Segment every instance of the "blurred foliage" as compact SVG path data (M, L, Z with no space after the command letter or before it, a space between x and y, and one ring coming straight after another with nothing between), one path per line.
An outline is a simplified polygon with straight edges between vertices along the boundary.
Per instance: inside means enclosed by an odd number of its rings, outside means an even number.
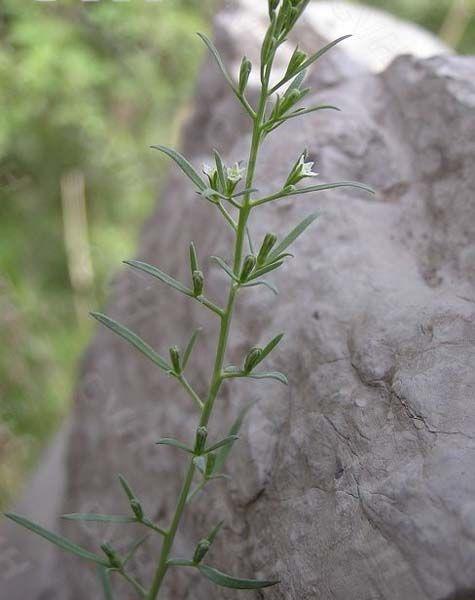
M213 0L132 0L128 2L65 0L42 2L31 0L0 0L0 340L0 507L17 488L26 467L34 461L42 445L67 411L77 361L92 328L84 318L88 306L100 304L106 298L109 281L120 260L133 254L138 227L152 207L163 173L159 155L148 149L150 143L172 143L180 118L180 108L187 105L203 50L194 32L210 28ZM85 208L88 229L78 233L85 236L91 255L92 281L82 289L73 289L70 273L70 261L65 242L63 185L74 172L85 180ZM366 1L439 32L452 4L451 0L370 0ZM475 25L472 17L461 41L461 51L475 51ZM468 6L474 0L461 0Z
M90 330L76 315L65 247L60 182L71 172L81 173L86 183L86 204L94 283L86 292L86 306L102 302L111 276L121 259L133 255L136 232L156 197L161 175L159 154L147 149L150 144L169 140L174 133L177 110L191 93L203 47L194 32L209 29L209 3L198 0L177 0L87 3L75 0L51 2L0 0L0 340L0 505L9 496L25 466L35 457L42 443L56 427L67 406L74 377L74 366Z
M455 45L457 50L461 53L471 54L475 53L475 0L364 0L364 4L383 9L404 19L412 21L438 34L445 28L448 29L452 21L457 31L461 35L456 35ZM463 21L462 27L457 27L459 19Z

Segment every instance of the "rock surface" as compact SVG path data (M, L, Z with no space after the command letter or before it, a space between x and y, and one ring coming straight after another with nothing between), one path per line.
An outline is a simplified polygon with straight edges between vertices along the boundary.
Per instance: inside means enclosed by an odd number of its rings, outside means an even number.
M176 600L234 600L243 596L276 600L452 600L475 598L475 170L475 59L448 56L428 59L401 56L379 75L371 72L340 49L314 69L309 82L320 86L310 104L330 101L343 109L342 114L314 114L281 128L264 146L259 168L258 188L269 193L286 177L289 165L305 146L317 162L321 181L350 179L366 181L378 190L376 198L342 191L281 201L262 209L263 217L250 228L257 241L269 230L282 234L316 207L322 212L319 223L295 244L295 258L274 279L280 290L279 298L257 288L241 296L228 357L236 362L249 347L284 329L287 337L268 364L289 374L290 385L239 382L224 386L211 427L213 435L224 434L241 406L255 402L228 468L234 481L211 488L190 510L177 539L176 555L189 555L197 540L221 517L227 522L208 560L222 570L242 576L278 576L282 585L258 594L219 589L186 570L168 575L165 598ZM66 490L62 503L63 512L123 512L127 506L120 498L115 473L124 472L154 517L166 523L178 492L184 458L170 448L157 449L153 442L162 435L190 439L196 423L194 408L170 380L108 331L100 331L84 360L69 440ZM194 325L204 325L205 334L193 359L193 385L203 393L214 350L216 325L203 310L151 279L123 272L114 283L108 314L134 329L162 353L173 343L183 344ZM211 206L198 199L182 176L173 169L168 188L144 230L138 256L181 279L187 279L186 246L194 238L201 256L228 255L231 240ZM197 96L197 108L183 135L183 150L198 166L215 146L232 161L246 157L248 123L210 63L202 73ZM37 599L99 600L94 572L62 555L51 581L59 574L66 577L68 594L55 584ZM246 48L227 25L238 22L258 36L259 15L229 10L219 17L218 44L231 64L244 52L253 57L255 40L249 35ZM91 547L103 538L118 540L119 530L66 526L64 532ZM209 293L219 299L224 280L218 270L208 267ZM305 46L314 45L315 31L308 19L300 32ZM144 557L138 574L150 576L151 564ZM126 529L127 540L138 534ZM119 597L129 597L125 587Z

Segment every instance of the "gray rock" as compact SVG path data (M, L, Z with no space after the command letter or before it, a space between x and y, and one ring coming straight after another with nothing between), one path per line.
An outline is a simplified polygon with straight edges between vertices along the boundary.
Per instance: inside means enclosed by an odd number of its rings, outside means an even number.
M187 570L169 572L164 598L190 600L232 600L246 596L274 600L458 600L475 597L475 269L475 178L474 59L451 56L426 59L402 56L377 75L341 51L321 62L322 72L339 74L324 86L317 67L310 78L321 85L311 104L331 101L345 110L335 115L313 114L283 127L265 144L259 166L258 188L264 193L274 190L304 146L317 161L321 181L361 179L378 189L375 199L345 190L281 201L262 209L261 220L252 222L251 231L258 241L269 231L284 232L318 206L320 222L295 244L296 257L274 278L281 292L278 298L258 288L241 296L229 351L230 362L239 360L247 348L284 329L287 337L268 364L289 374L290 385L239 382L224 386L211 426L213 437L224 434L241 406L255 402L228 468L234 481L212 487L191 508L177 536L176 555L186 555L215 522L223 517L227 522L208 562L239 576L278 576L282 584L261 594L218 589ZM124 472L156 520L167 522L179 489L184 458L170 448L157 448L153 442L162 435L191 439L196 423L195 409L170 380L108 331L100 331L84 359L69 439L67 479L62 511L126 511L115 473ZM205 333L193 361L193 384L204 393L215 346L216 323L202 309L150 279L125 271L115 280L107 313L131 327L162 352L173 343L184 343L193 326L204 325ZM180 279L188 278L187 243L194 238L201 256L229 254L231 239L211 206L197 198L174 168L165 194L144 229L138 255ZM200 78L196 111L183 133L183 150L198 166L215 146L232 161L244 158L249 142L246 119L209 63ZM66 583L57 598L72 600L99 599L94 572L63 555L57 560ZM231 64L244 49L225 24L233 22L233 12L221 15L217 40ZM91 548L102 538L119 540L119 530L67 526L63 531ZM207 269L210 295L222 300L223 276L210 265ZM150 578L155 545L149 545L136 572ZM308 19L301 34L312 43L312 24ZM139 532L125 531L127 541ZM129 597L124 587L118 597Z

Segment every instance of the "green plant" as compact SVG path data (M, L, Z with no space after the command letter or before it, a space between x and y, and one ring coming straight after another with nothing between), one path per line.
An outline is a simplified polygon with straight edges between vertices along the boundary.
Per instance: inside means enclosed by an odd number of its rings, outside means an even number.
M107 543L101 546L103 555L90 552L18 515L8 514L9 518L67 551L97 563L106 598L114 598L108 575L115 572L125 578L135 590L138 597L154 600L159 596L164 578L169 569L183 567L195 569L215 584L233 589L257 589L275 585L276 581L239 579L223 573L203 562L221 527L221 522L198 544L192 557L185 559L171 557L176 533L184 511L195 496L211 480L225 477L221 470L236 440L246 410L242 411L226 438L208 444L208 424L223 381L237 378L274 379L286 385L287 377L279 372L259 371L258 367L277 346L284 334L276 335L264 348L252 347L239 366L225 366L225 356L233 313L238 293L251 286L264 285L274 288L263 277L280 267L289 256L288 248L317 217L315 213L305 219L280 241L271 233L267 233L256 253L248 228L249 215L257 208L285 197L343 187L355 187L371 192L370 188L360 183L344 182L297 187L301 181L316 176L304 150L299 156L280 190L268 196L256 197L257 191L253 187L259 150L264 138L288 120L310 112L336 108L331 106L297 107L301 101L310 91L303 87L306 69L325 53L348 36L336 40L309 57L297 48L291 58L286 72L279 82L271 84L272 67L276 53L305 9L309 0L269 0L270 24L262 44L260 72L260 97L256 108L252 107L245 94L252 66L247 58L243 58L238 83L233 81L213 43L204 34L200 36L212 54L234 93L252 121L252 138L247 166L227 166L218 152L214 151L214 166L205 168L203 177L180 153L163 146L155 147L169 156L192 182L199 195L215 205L235 234L233 265L228 265L221 257L212 257L229 277L228 299L225 307L218 306L205 295L204 279L195 245L190 243L190 286L183 284L151 265L138 261L125 261L128 266L148 274L201 304L216 315L221 323L214 365L207 397L202 399L190 384L185 374L188 362L198 337L198 331L194 333L184 351L174 346L169 351L169 359L165 359L129 329L100 313L92 313L98 321L129 342L183 386L198 409L199 420L194 441L190 445L174 439L161 439L158 444L172 446L190 455L188 465L171 524L167 527L155 524L147 517L137 496L123 477L119 476L120 483L130 503L131 516L116 516L96 514L65 514L66 519L122 523L139 523L163 538L161 553L151 584L145 587L128 572L127 563L146 538L139 539L124 557ZM249 244L249 253L245 254L245 244ZM277 93L287 84L285 93ZM193 487L196 477L200 481Z

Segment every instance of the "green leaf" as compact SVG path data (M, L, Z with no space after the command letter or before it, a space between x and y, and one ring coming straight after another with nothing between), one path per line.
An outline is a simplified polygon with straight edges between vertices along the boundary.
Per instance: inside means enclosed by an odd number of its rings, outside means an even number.
M286 385L288 384L288 379L283 373L279 372L253 372L245 376L254 379L273 379L282 383Z
M270 264L268 264L252 272L252 274L250 278L250 282L251 281L260 277L282 266L283 262L284 261L277 261Z
M119 474L118 477L120 483L125 493L130 501L138 499L136 495L130 485L126 479L123 475Z
M217 171L218 177L221 187L222 191L226 191L226 182L227 180L225 172L225 168L224 163L218 151L214 150L213 152L214 154Z
M278 289L272 284L264 280L259 280L255 281L252 281L248 283L242 285L241 287L246 288L254 287L257 286L262 285L266 287L272 291L275 295L278 295Z
M237 440L239 439L239 436L235 435L231 435L209 447L204 450L203 454L207 454L208 453L216 450L222 447L227 445L232 444Z
M185 451L189 453L193 454L193 450L182 443L174 439L170 438L164 438L159 440L156 444L161 445L165 445L175 447Z
M198 328L192 335L187 345L183 355L182 362L182 368L185 369L186 367L197 339L202 330L202 328Z
M223 75L233 90L237 93L235 85L225 66L223 61L217 49L211 40L205 35L201 33L196 34L201 38L216 61L217 64Z
M220 531L224 523L224 521L220 521L213 529L207 537L206 539L212 544Z
M128 261L124 261L124 263L136 269L144 272L151 275L156 278L173 288L183 293L188 296L193 297L193 292L188 288L178 281L160 270L156 267L141 261L133 260Z
M239 282L239 278L235 275L231 268L227 265L225 261L219 257L215 256L211 256L210 259L217 263L226 273L232 279L237 282Z
M162 369L168 372L171 368L163 358L159 355L143 340L129 329L103 314L92 312L91 316L118 335L130 343Z
M299 223L273 250L267 259L271 261L276 259L308 228L316 219L319 216L319 212L314 212Z
M320 50L312 55L304 62L300 66L298 72L306 70L311 65L331 49L338 44L351 36L352 35L345 35L331 42L324 47ZM276 91L283 85L292 79L295 75L294 72L291 76L285 77L274 86L270 92L271 95Z
M139 548L149 539L150 535L146 533L146 535L137 540L132 546L130 550L128 552L123 561L123 564L126 565L133 557Z
M282 339L285 333L281 333L274 337L263 349L259 359L259 363L256 364L258 364L264 360L274 349L280 342Z
M132 517L117 515L111 515L88 513L72 513L70 514L64 514L61 518L66 520L81 521L99 522L120 523L136 523L137 519Z
M335 46L343 41L353 36L348 34L337 39L331 42L318 51L312 55L301 65L300 69L306 69Z
M190 259L191 273L199 269L198 259L196 249L194 242L191 242L190 245L189 249Z
M111 584L110 577L108 570L102 566L98 566L97 571L99 578L101 582L105 600L114 600L113 592Z
M277 125L272 127L271 131L275 129L282 124L287 121L294 118L322 110L333 110L341 112L341 109L332 105L321 105L305 109L307 108L302 108L288 114L284 115L278 119L276 119Z
M164 153L175 161L175 162L180 168L193 182L200 190L204 190L207 186L205 182L191 164L178 152L165 146L159 145L150 146Z
M228 437L237 436L242 426L245 417L249 411L253 406L253 404L249 404L240 410L236 419L231 427L229 432ZM220 449L216 456L215 467L215 471L221 471L224 467L224 466L233 446L234 442L232 442L224 446Z
M74 554L84 559L90 560L100 565L107 567L108 563L101 557L71 542L65 538L49 531L37 524L21 516L14 513L5 513L5 517L13 521L36 534L54 544L63 550Z
M202 574L208 579L217 585L223 587L235 589L259 589L272 586L278 584L280 581L267 581L263 580L241 579L229 576L223 573L218 570L208 566L199 564L197 567Z
M297 188L284 194L286 197L289 196L302 194L307 193L316 192L343 187L348 187L360 189L372 194L375 194L375 190L365 184L363 184L358 182L345 181L339 182L301 188Z

